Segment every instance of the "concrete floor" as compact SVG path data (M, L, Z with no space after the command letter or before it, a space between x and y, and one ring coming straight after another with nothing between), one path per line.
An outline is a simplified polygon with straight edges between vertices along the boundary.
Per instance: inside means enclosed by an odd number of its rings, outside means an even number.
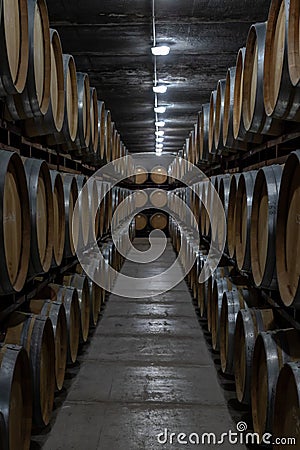
M103 317L93 334L90 343L80 357L78 367L68 377L66 384L68 388L57 403L53 421L43 437L34 437L32 447L47 450L123 450L196 448L197 444L179 445L176 440L171 444L163 445L158 442L157 435L167 429L169 433L198 433L216 433L218 437L228 430L236 431L222 390L219 383L216 369L196 314L188 288L183 280L174 290L155 297L148 297L155 289L145 283L145 299L124 298L111 295L103 313ZM127 261L122 269L123 273L146 277L167 267L176 256L169 243L166 250L160 259L150 265L135 264ZM240 449L246 447L227 443L210 447L226 449ZM146 248L145 240L136 240L135 245L141 250ZM197 446L206 449L211 446L207 445Z

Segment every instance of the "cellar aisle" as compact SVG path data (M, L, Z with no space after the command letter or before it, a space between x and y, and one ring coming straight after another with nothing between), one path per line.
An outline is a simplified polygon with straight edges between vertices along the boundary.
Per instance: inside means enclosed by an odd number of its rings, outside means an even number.
M47 439L42 448L46 450L97 450L132 450L170 448L181 448L178 443L161 445L155 436L167 429L169 433L198 433L212 432L220 435L230 429L235 430L223 393L218 383L217 374L194 309L188 289L184 281L171 291L155 297L147 296L154 290L145 283L145 299L123 298L111 295L86 352L80 357L80 368L62 405L58 411ZM175 259L175 254L169 242L166 250L160 259L148 265L138 264L126 261L121 272L134 276L148 276L159 273ZM136 238L135 245L142 251L147 245L145 240ZM224 444L213 448L231 449L233 444ZM194 448L198 446L189 444L182 448ZM235 445L236 449L245 447Z

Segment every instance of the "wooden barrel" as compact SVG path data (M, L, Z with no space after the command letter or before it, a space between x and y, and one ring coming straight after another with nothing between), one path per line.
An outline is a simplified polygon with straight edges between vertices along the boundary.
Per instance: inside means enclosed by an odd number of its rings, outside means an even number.
M237 399L242 403L249 404L250 400L251 374L253 352L254 350L255 340L258 334L263 331L274 329L275 327L273 309L254 309L241 309L238 313L236 323L234 342L235 355L234 360L234 369Z
M261 438L264 433L271 433L272 429L274 413L274 406L276 386L280 370L284 364L290 361L296 361L300 359L300 349L299 345L300 331L293 329L279 330L264 332L260 333L256 340L253 355L253 367L252 372L251 395L252 415L254 431L258 433Z
M105 160L107 163L111 162L111 155L112 147L111 149L112 144L111 139L111 114L110 110L105 110Z
M0 386L1 394L0 398L1 424L0 446L1 450L14 449L20 449L29 450L31 437L32 413L32 383L29 360L26 352L22 347L15 345L7 344L0 346Z
M207 210L205 205L204 207L204 202L207 202L208 189L209 185L209 182L210 181L206 180L201 183L199 191L200 195L200 200L202 201L201 205L200 216L200 224L201 234L205 236L208 234L208 230L206 230L207 218Z
M25 283L28 271L30 252L30 216L28 192L26 178L21 158L16 153L0 150L0 209L1 213L0 228L0 256L1 260L0 283L0 294L8 294L21 291Z
M244 142L261 143L263 139L260 135L248 132L245 128L243 121L242 115L243 93L243 85L244 69L245 53L246 49L244 47L239 50L237 57L235 77L234 84L234 93L233 116L233 133L234 139L243 141Z
M84 342L86 342L88 338L90 317L90 294L88 281L88 277L84 275L75 274L69 275L64 276L63 281L64 286L71 286L77 288L80 310L81 322L81 326L80 339Z
M98 119L98 106L97 93L96 88L92 87L90 89L90 125L91 123L90 130L90 135L89 152L87 158L88 161L93 163L99 161L99 152L98 154L99 146L99 142Z
M142 190L136 190L134 192L135 208L142 208L147 204L148 200L148 196L146 192Z
M295 151L290 154L283 171L279 196L277 213L276 252L277 276L279 289L282 300L286 306L300 307L300 285L299 281L300 269L299 261L300 231L299 225L300 221L299 213L300 195L299 179L300 175L300 150Z
M97 256L93 261L93 259L88 262L87 266L85 266L85 271L81 270L81 275L88 276L89 295L90 303L90 326L96 326L99 318L99 313L101 309L102 299L102 288L97 284L97 280L100 280L99 270L100 272L99 263ZM92 279L89 277L92 276Z
M105 104L102 100L97 102L98 114L98 135L99 139L98 146L99 157L101 161L105 161Z
M167 204L168 199L167 196L167 192L161 189L156 189L152 191L150 195L150 201L152 205L156 208L162 208L166 206Z
M276 234L277 208L280 185L282 173L282 166L276 165L260 169L256 176L253 194L250 237L251 269L256 286L271 289L277 289L276 262Z
M30 262L29 273L33 275L48 272L52 263L54 236L53 217L53 195L50 174L47 163L44 161L28 158L24 161L24 167L26 175L29 196L29 200L31 220L31 229Z
M52 145L65 144L72 145L76 139L78 128L78 91L77 86L76 65L73 56L65 54L63 56L64 78L64 85L65 89L64 93L65 101L65 106L63 124L61 132L52 134L47 137L47 145Z
M150 179L151 179L153 183L158 184L162 184L166 182L167 180L167 173L166 169L162 166L156 166L152 168L150 175Z
M135 229L138 231L144 230L146 227L148 222L147 217L145 214L140 214L142 213L135 215Z
M10 317L7 327L7 331L5 339L5 344L11 344L20 345L24 347L29 357L32 377L33 399L33 422L36 427L41 428L48 425L50 421L53 406L55 386L55 350L53 329L50 319L42 316L31 315L20 313L13 313Z
M28 30L29 48L28 71L25 87L22 93L7 98L7 106L11 115L14 120L19 120L31 118L36 116L39 117L46 114L49 106L50 97L51 69L50 34L48 13L45 0L28 0ZM12 7L19 4L19 2L14 1ZM21 36L17 41L24 38ZM17 26L20 32L20 26ZM25 14L22 10L21 14ZM16 46L15 50L19 49Z
M287 440L283 442L283 438L294 438L295 442L299 442L300 438L299 424L300 418L300 362L287 362L280 371L276 387L274 407L273 436L281 438L281 444L275 446L280 450L283 450L287 448Z
M246 131L249 132L265 135L278 136L283 133L282 123L276 120L271 118L266 115L263 100L264 57L266 37L266 22L253 24L250 28L247 39L245 55L243 81L243 103L242 107L243 121Z
M77 203L75 207L73 218L73 230L74 226L78 232L78 239L77 244L75 247L75 251L81 250L87 245L89 240L90 226L90 220L89 197L89 189L86 187L84 188L87 180L85 176L76 176L77 185L78 189L78 196Z
M162 230L166 228L168 224L168 219L166 215L161 213L156 213L151 216L149 221L152 228Z
M43 316L49 317L53 327L55 347L55 372L56 386L59 391L62 389L64 381L67 358L67 322L65 309L62 302L47 300L34 299L29 302L29 309L31 313Z
M211 92L210 101L209 116L208 135L208 148L209 154L214 154L215 152L215 141L214 143L215 126L216 105L217 90L215 90Z
M46 114L41 116L29 119L24 122L24 132L28 137L35 137L54 133L58 133L61 131L63 124L65 104L64 91L64 76L63 65L62 48L60 38L58 33L55 29L50 29L50 41L51 63L50 88L50 99L48 108Z
M148 177L148 173L147 171L144 167L140 166L137 166L135 169L135 183L141 185L139 184L143 184L147 181Z
M207 104L203 104L201 107L201 114L200 129L199 133L200 145L200 160L203 161L208 161L209 149L209 117L210 105L208 102Z
M79 229L75 230L74 237L73 234L73 215L74 209L78 196L78 188L76 178L72 175L63 175L63 180L65 203L65 236L64 257L71 257L75 255L75 248L77 245L78 239Z
M257 171L249 171L251 172L242 173L239 179L236 200L236 209L235 232L236 259L239 270L251 271L250 244L251 217L253 196L254 184Z
M53 246L53 251L52 266L60 266L62 262L64 250L65 240L65 203L64 196L63 181L60 173L56 171L51 170L50 172L52 188L53 200L53 233L54 237Z
M205 302L204 307L204 311L206 311L207 318L208 324L207 323L208 329L208 331L212 332L212 305L213 289L215 280L220 280L226 277L229 277L232 267L233 266L228 266L226 267L218 267L214 272L207 280L207 283L205 296L204 300Z
M267 115L279 119L290 120L300 122L300 85L293 86L290 77L288 59L288 40L289 18L289 10L290 0L272 0L269 11L266 34L266 41L264 59L264 87L263 91L265 108ZM299 44L299 34L298 36L298 46ZM300 5L297 5L298 10Z
M230 189L231 175L227 174L229 175L223 175L220 179L218 193L221 203L223 207L226 219L226 225L228 222L228 217L229 197ZM219 240L223 239L225 233L225 243L224 252L228 254L228 243L227 234L220 224L218 224L217 229L217 236Z
M300 79L300 58L299 29L299 22L300 18L299 5L298 0L290 0L289 10L288 29L288 53L289 73L291 81L294 86L298 86Z
M234 337L236 321L238 312L242 309L247 309L248 297L248 290L236 290L226 291L223 294L220 321L220 328L219 332L220 340L220 355L222 372L231 375L234 373L234 356L235 352L234 347Z
M222 278L213 280L211 297L210 306L210 315L212 342L212 346L214 350L219 350L219 328L221 311L223 295L224 292L233 290L235 287L229 278Z
M227 239L229 256L232 258L234 257L236 249L236 237L235 233L236 225L236 204L238 184L240 176L240 174L234 174L231 178L229 190L228 207L227 235Z
M205 218L206 222L205 227L205 232L207 237L211 238L212 224L212 222L216 222L214 220L215 218L213 208L214 210L214 203L215 193L214 186L216 178L217 177L211 177L207 184L206 205L206 209Z
M225 89L226 83L226 79L222 79L218 81L217 87L217 91L215 109L215 119L214 138L215 149L218 154L224 151L223 138L223 129L224 107Z
M76 362L77 356L79 343L80 331L80 309L78 297L78 293L76 288L68 286L62 286L55 284L49 284L39 295L43 294L43 298L51 298L51 300L64 303L64 306L66 315L68 340L67 343L67 362L72 364Z
M13 1L7 0L1 3L0 38L0 52L2 56L0 68L0 96L4 97L8 95L21 94L24 90L27 78L29 58L28 59L29 51L28 18L28 4L27 0L15 0Z

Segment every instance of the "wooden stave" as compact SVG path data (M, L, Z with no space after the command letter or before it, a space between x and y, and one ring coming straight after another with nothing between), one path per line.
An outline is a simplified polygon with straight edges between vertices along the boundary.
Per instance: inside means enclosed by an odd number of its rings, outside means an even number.
M300 359L299 340L300 334L299 330L290 328L286 329L263 332L259 334L256 340L253 355L252 381L251 390L251 395L252 415L254 430L261 438L264 433L272 432L276 383L278 379L279 373L284 364L291 361L296 361ZM265 376L266 374L267 388L264 393L266 398L262 401L264 386L263 382L265 378L261 379L261 370ZM261 357L265 357L264 364L257 365L258 362L262 362ZM258 375L260 379L258 383ZM293 342L295 339L296 343Z
M234 340L235 352L234 370L236 389L236 393L238 401L243 404L249 405L250 403L251 374L252 360L256 337L261 332L275 328L273 309L265 309L249 308L247 309L241 309L238 313L236 320L236 324ZM240 369L239 365L241 361L246 363ZM240 344L243 342L245 343L244 347Z
M254 184L257 171L249 171L241 174L238 184L237 195L236 215L239 219L235 225L235 237L236 259L239 270L243 270L249 272L251 271L250 246L250 236L251 218ZM246 197L246 223L243 223L242 206L243 208L242 202L244 194ZM245 234L245 243L243 240L243 230Z
M97 93L96 88L90 86L90 108L89 112L91 125L90 128L90 136L88 150L87 154L84 158L85 161L92 163L99 161L99 145L98 122L98 106Z
M107 163L111 162L111 129L112 131L111 122L112 124L111 118L111 114L110 110L105 110L105 159Z
M290 280L291 272L287 266L286 257L286 250L287 228L289 216L289 209L291 201L289 194L293 181L300 166L300 149L290 154L286 162L282 175L281 185L279 194L277 215L276 236L276 261L278 285L281 298L285 306L292 306L299 310L300 306L300 280L294 267L295 276L295 280ZM297 249L299 245L299 239L296 240L294 250L297 255ZM291 291L291 284L294 284L293 291ZM296 225L298 222L298 216L295 219ZM298 277L298 281L296 281L297 275Z
M14 313L11 317L8 325L5 342L23 346L26 350L29 357L32 375L33 397L33 424L40 429L49 424L51 416L54 398L55 385L54 338L52 326L50 319L42 316L38 316L30 314ZM49 371L46 377L43 381L43 385L47 385L47 390L43 391L48 395L43 399L40 398L40 385L41 365L40 356L42 349L47 357L47 366ZM30 343L28 340L30 336ZM47 344L47 351L45 350Z
M23 125L23 129L26 136L33 137L43 136L54 133L58 133L61 131L63 124L64 110L65 106L64 89L64 85L63 62L61 41L57 30L50 28L50 44L55 50L54 52L57 70L58 90L58 108L60 111L58 121L54 118L51 92L50 88L50 99L48 108L46 113L38 117L31 118L26 120Z
M216 106L217 90L213 90L211 93L209 106L209 115L208 136L208 146L209 160L213 160L212 154L213 156L216 153L215 148L214 138L215 132L215 116Z
M1 392L0 401L0 409L2 418L0 427L1 431L0 444L0 448L4 450L17 448L15 444L16 434L19 434L20 429L22 434L21 441L17 443L18 447L25 450L29 450L31 437L32 415L32 383L30 365L27 353L21 346L9 344L0 345L0 357L2 360L0 366L0 388ZM22 378L21 388L22 390L22 405L19 406L23 413L21 416L22 424L18 423L19 430L14 429L10 430L11 420L10 408L11 398L11 393L13 386L15 376L15 372L19 365ZM4 370L1 369L3 363Z
M55 220L54 223L54 239L53 250L52 267L59 267L61 264L63 259L65 239L65 227L64 225L65 221L64 216L65 218L65 203L64 194L63 181L60 173L54 170L50 170L50 174L53 194L56 188L58 192L58 197L60 201L59 209L61 210L60 219L60 225L58 226L58 230L55 230ZM55 242L56 236L59 236L61 244L60 249L57 256L55 248L56 246ZM54 200L53 203L54 206Z
M74 59L72 55L63 54L64 79L65 93L64 92L65 99L65 107L63 125L61 131L57 133L47 135L46 141L49 146L58 145L64 145L60 148L63 152L65 144L67 143L72 145L76 139L78 127L78 92L77 88L76 67ZM67 80L69 72L72 86L72 100L75 107L73 120L72 127L74 126L73 130L70 129L68 116L67 99L68 94L67 91Z
M30 257L29 272L30 276L48 272L51 266L53 249L54 236L53 221L53 199L51 179L47 163L42 160L38 160L31 158L27 158L24 163L24 168L26 173L31 219ZM44 183L46 199L47 218L46 227L47 227L45 239L45 251L44 260L42 261L39 254L38 235L37 220L39 215L38 206L38 184L41 177Z
M277 212L277 207L282 174L282 167L278 165L261 168L257 173L254 186L251 219L250 242L251 264L251 269L254 281L256 286L269 289L277 289L278 285L277 281L276 264L276 234ZM259 241L259 214L261 195L264 191L265 186L268 202L268 220L267 225L268 243L266 253L265 269L260 268L259 257L260 248Z
M220 179L218 194L223 207L226 219L226 225L227 227L228 220L228 216L229 196L229 192L231 179L231 175L227 174L224 174ZM228 253L228 245L227 234L226 232L225 243L224 251L227 255ZM217 233L219 233L219 231L220 227L217 228Z
M208 137L209 121L209 109L210 105L211 104L207 103L201 106L201 117L200 138L200 160L205 162L208 161L209 151Z
M22 204L21 213L22 211L22 239L23 243L22 248L22 252L19 259L18 266L23 266L21 273L17 277L13 282L10 278L6 262L5 238L4 233L3 220L0 221L0 249L2 249L0 253L1 260L0 283L0 294L11 294L15 292L20 292L24 286L26 281L29 266L30 256L30 236L31 232L30 227L30 217L29 198L25 170L22 161L17 153L0 150L0 156L1 160L0 169L0 210L3 216L4 210L4 202L5 178L10 166L16 172L17 178L16 180L20 191L23 194L20 200Z
M15 84L10 68L9 57L7 53L7 47L5 41L5 19L4 21L5 14L3 1L1 1L0 8L1 13L0 24L0 51L1 55L0 76L0 96L5 97L22 93L25 87L27 79L29 59L29 41L28 18L28 0L22 0L19 10L20 12L20 18L19 22L21 27L21 31L22 39L20 39L21 45L20 53L24 54L22 61L19 65L19 72L22 73L21 80L19 79Z
M26 83L23 91L19 94L7 97L6 104L10 114L14 120L25 120L29 118L40 117L46 114L49 106L50 98L50 67L51 63L50 40L50 30L47 6L45 0L27 0L28 4L28 38L29 42L28 65L28 70ZM41 102L38 97L37 90L35 67L35 54L36 42L34 41L35 29L35 12L38 5L43 29L43 46L44 69L43 92Z
M291 83L295 86L299 85L300 80L299 59L299 24L299 5L298 0L290 0L288 26L288 56L289 72Z
M104 163L106 162L105 157L105 105L104 101L99 101L99 99L97 103L98 107L98 131L99 141L98 146L99 160Z
M76 204L78 196L78 188L76 178L72 175L65 175L63 178L63 182L65 202L65 236L64 257L66 258L71 257L75 255L75 250L73 242L72 223L73 214L73 210L74 209L70 210L70 197L72 194L73 200L73 207Z
M287 42L288 44L288 31L289 9L290 0L272 0L269 11L266 34L266 43L264 61L264 104L267 115L282 120L293 121L300 122L300 85L293 86L289 72ZM275 98L273 102L271 99L270 88L271 83L270 80L274 73L274 68L272 62L273 55L272 51L273 47L272 45L275 40L275 32L277 25L278 16L281 11L284 15L283 17L285 29L284 33L283 56L281 61L276 61L276 65L281 67L281 75L279 87L274 89L278 92L273 92ZM276 50L276 55L280 54ZM283 12L280 8L284 8Z
M263 96L264 64L264 60L266 36L267 22L253 24L251 27L248 34L245 53L244 65L243 88L243 97L242 114L245 131L262 135L278 136L282 134L284 130L282 122L267 116L264 105ZM256 82L255 103L252 118L249 109L250 100L249 96L253 95L250 76L249 72L253 70L253 63L252 58L255 44L257 47L257 71Z
M226 83L226 79L222 79L218 81L217 88L216 105L215 120L214 137L214 141L215 149L217 154L224 154L224 148L222 139L223 133L223 127L224 107L225 89Z

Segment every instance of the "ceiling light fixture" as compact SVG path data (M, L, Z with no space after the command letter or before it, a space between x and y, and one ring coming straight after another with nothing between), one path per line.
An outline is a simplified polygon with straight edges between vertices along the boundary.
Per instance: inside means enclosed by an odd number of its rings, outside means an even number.
M156 144L156 149L162 149L163 148L163 144Z
M153 92L159 94L157 93L162 94L163 94L167 92L167 86L163 85L155 85L157 86L153 86Z
M162 143L164 141L164 137L157 137L156 140L157 143Z
M156 127L164 127L165 126L165 122L163 121L156 121L155 124Z
M156 131L155 134L156 136L160 137L164 136L164 131L162 130L158 130L160 131Z
M155 107L154 109L155 113L162 113L162 114L166 112L166 107L162 106L158 106L160 107Z
M160 45L162 46L155 46L151 48L151 51L154 56L167 56L170 52L170 47L169 47L165 45Z

